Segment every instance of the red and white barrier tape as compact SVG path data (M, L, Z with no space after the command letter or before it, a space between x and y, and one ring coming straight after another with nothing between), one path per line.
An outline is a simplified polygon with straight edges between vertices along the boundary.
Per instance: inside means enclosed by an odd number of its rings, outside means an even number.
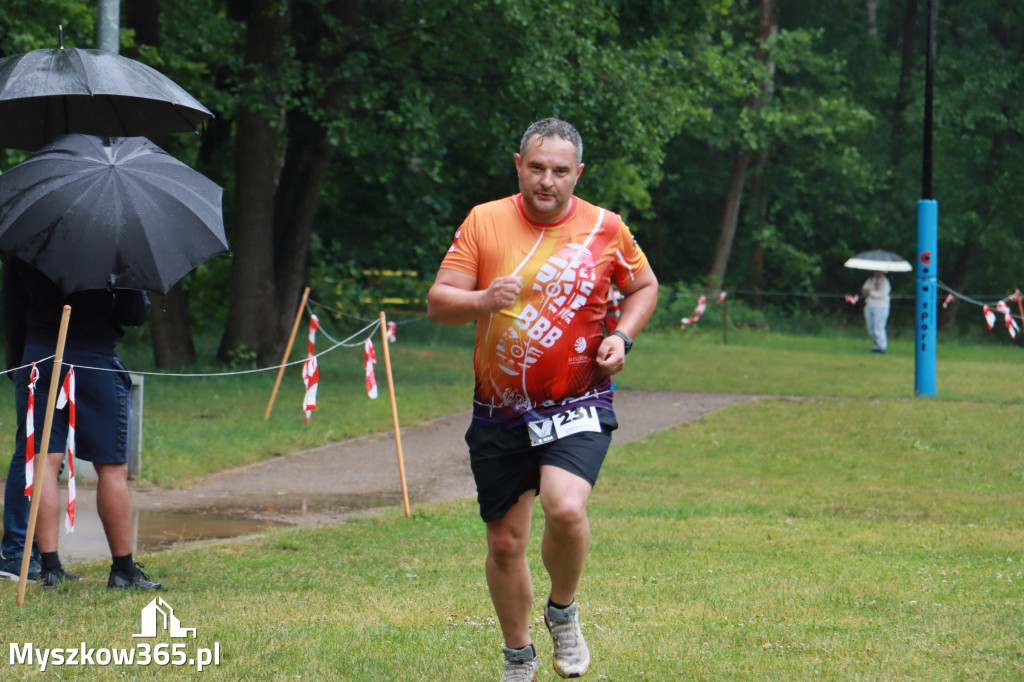
M25 478L25 486L24 495L29 498L33 494L34 476L35 441L34 418L35 392L37 382L39 378L39 371L34 361L31 365L27 404L26 419Z
M373 367L376 362L376 357L374 347L371 338L367 338L364 342L364 360L366 379L366 388L368 395L372 400L378 398L378 390Z
M989 330L993 329L995 322L996 318L995 314L992 310L988 305L983 305L983 314L985 318Z
M690 317L685 317L681 319L680 328L685 329L688 325L696 323L700 318L706 309L707 301L706 296L702 295L699 298L697 305Z
M66 452L68 463L68 493L67 512L65 520L65 529L66 533L74 532L76 491L75 467L74 463L75 455L76 406L75 399L75 371L73 366L69 365L67 372L56 403L56 409L63 409L66 404L68 408L68 431L66 447Z
M1018 327L1013 317L1009 306L1004 299L997 303L997 311L1003 314L1004 318L1004 323L1011 337L1015 339Z
M317 409L317 394L319 379L319 374L317 360L315 352L315 343L316 333L319 327L319 319L315 314L310 316L310 324L309 328L307 358L303 365L302 376L306 390L303 401L303 409L305 416L305 423L309 423L312 411Z

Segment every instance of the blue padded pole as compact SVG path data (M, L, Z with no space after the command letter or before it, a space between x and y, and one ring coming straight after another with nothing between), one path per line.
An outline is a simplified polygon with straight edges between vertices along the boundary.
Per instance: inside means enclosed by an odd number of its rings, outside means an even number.
M936 329L937 319L936 294L938 261L937 257L938 205L934 199L921 199L918 203L916 278L915 357L915 395L928 397L936 395L936 352L937 338Z

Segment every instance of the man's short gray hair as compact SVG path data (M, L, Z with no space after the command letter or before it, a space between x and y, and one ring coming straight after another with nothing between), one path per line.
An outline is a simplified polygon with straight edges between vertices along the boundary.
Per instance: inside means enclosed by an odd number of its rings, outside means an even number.
M520 155L525 156L533 137L547 138L555 135L573 144L575 151L575 163L577 167L582 162L583 146L581 137L577 130L569 123L555 118L548 118L536 122L529 126L522 138L520 148Z

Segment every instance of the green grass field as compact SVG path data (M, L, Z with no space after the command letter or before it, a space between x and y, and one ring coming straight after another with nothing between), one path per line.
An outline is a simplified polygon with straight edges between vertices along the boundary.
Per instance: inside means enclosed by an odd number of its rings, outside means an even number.
M588 680L780 680L1018 680L1024 678L1024 444L1021 433L1024 357L1020 348L939 345L937 398L913 397L913 349L898 341L885 357L871 355L863 337L816 338L732 333L727 346L712 332L642 334L618 383L630 388L741 392L780 396L721 410L701 420L612 448L590 508L595 538L578 600L594 659ZM157 675L175 680L193 676L198 649L218 649L220 660L201 674L212 679L451 680L496 680L500 673L500 637L483 578L483 530L472 499L417 507L410 521L396 508L328 527L276 530L259 539L168 551L143 558L183 626L196 628L196 639L133 639L151 594L107 592L105 562L77 566L85 580L52 594L31 586L24 607L15 607L15 584L0 584L0 631L8 647L119 649L162 645L167 665L54 666L43 673L64 679L116 679ZM361 355L341 351L321 360L321 407L307 428L298 410L302 382L288 375L270 422L262 421L274 375L210 379L146 378L146 482L180 486L202 472L391 426L387 400L369 401L361 391ZM401 342L391 347L403 424L466 408L471 387L468 344L461 338L443 343ZM546 587L539 561L538 533L532 538L536 600L534 632L543 663L540 679L552 680L549 639L539 618ZM2 679L37 678L39 667L3 661ZM4 429L13 411L4 404ZM172 665L178 651L187 665Z

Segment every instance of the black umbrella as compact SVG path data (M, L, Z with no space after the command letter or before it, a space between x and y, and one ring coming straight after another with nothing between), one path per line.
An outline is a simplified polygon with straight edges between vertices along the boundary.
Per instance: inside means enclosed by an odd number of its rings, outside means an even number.
M55 282L66 293L80 290L115 288L145 289L165 293L183 276L208 259L228 251L223 224L221 187L142 137L108 138L71 134L59 138L0 176L0 248L31 264Z
M156 137L169 133L193 131L213 114L174 82L154 69L135 60L99 50L67 48L56 49L40 49L0 59L0 147L34 150L61 135L74 132L104 136L137 136Z
M897 254L886 250L873 250L859 253L845 262L844 266L848 268L874 271L895 272L910 272L913 268L910 263Z

